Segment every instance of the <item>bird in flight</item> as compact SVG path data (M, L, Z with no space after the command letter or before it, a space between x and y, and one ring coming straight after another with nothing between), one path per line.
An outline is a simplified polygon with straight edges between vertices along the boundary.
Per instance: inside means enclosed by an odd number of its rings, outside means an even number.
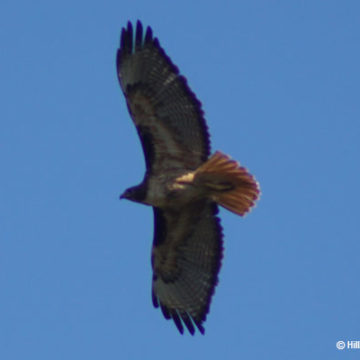
M152 299L154 307L160 307L165 318L173 320L180 333L184 333L184 325L193 336L196 328L203 334L205 330L203 326L217 282L223 254L222 228L217 214L219 205L241 216L248 212L258 199L260 191L258 183L246 169L219 150L210 156L210 146L209 135L201 104L189 87L185 78L167 55L149 26L144 30L141 22L137 21L135 30L130 21L122 31L116 62L118 79L126 100L128 110L136 128L141 142L145 158L146 170L144 178L141 184L129 188L119 197L152 206L154 215L154 234L151 261L153 271L152 286Z

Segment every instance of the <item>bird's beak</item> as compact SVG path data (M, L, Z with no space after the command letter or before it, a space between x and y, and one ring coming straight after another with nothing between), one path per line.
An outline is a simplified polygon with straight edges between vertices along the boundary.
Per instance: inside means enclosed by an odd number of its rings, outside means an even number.
M119 197L120 201L122 199L126 199L127 198L126 193L126 191L124 191Z

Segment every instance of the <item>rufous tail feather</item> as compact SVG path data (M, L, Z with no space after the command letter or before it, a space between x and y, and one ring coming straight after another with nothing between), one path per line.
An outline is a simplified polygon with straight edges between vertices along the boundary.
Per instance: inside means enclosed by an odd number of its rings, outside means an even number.
M255 205L255 201L259 198L260 194L259 184L249 172L237 162L233 160L228 156L218 151L217 151L203 164L194 172L194 182L205 187L209 192L210 198L223 207L236 214L243 216Z

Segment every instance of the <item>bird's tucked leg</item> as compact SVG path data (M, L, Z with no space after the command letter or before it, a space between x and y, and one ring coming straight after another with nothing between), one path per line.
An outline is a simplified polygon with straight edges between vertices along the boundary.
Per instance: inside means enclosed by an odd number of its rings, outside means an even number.
M205 189L209 197L220 205L232 212L241 216L248 212L254 205L260 194L259 184L249 172L237 162L233 160L228 156L218 151L217 151L203 164L193 173L194 177L193 181L195 185Z

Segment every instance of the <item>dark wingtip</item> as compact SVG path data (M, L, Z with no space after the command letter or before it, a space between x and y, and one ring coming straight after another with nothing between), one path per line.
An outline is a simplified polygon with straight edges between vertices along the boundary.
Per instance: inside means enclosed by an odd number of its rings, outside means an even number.
M141 21L137 20L134 26L131 21L127 21L127 26L122 28L120 39L120 47L117 53L117 57L116 61L118 69L124 57L132 54L133 52L141 50L145 43L153 42L152 28L149 25L146 29L145 37L144 34L144 29Z
M154 292L154 290L152 290L152 302L154 307L157 308L159 307L159 304L156 296Z
M166 317L164 318L168 320L172 317L171 316L167 308L160 302L160 307L164 317Z
M180 318L178 314L174 311L173 311L171 315L172 318L177 328L182 335L183 335L184 331L184 329Z
M194 335L195 331L195 329L191 320L190 316L186 313L181 313L181 318L184 323L186 326L191 335Z
M136 27L135 43L136 49L140 49L142 45L143 37L143 27L141 21L137 20Z
M205 328L203 327L201 322L198 322L194 320L194 322L201 334L204 335L205 333Z
M152 30L150 26L148 26L146 30L145 39L145 43L151 42L153 37Z
M126 28L122 28L120 39L120 49L118 50L117 57L117 63L119 66L119 63L124 55L130 54L132 52L133 44L133 30L131 22L129 21Z

